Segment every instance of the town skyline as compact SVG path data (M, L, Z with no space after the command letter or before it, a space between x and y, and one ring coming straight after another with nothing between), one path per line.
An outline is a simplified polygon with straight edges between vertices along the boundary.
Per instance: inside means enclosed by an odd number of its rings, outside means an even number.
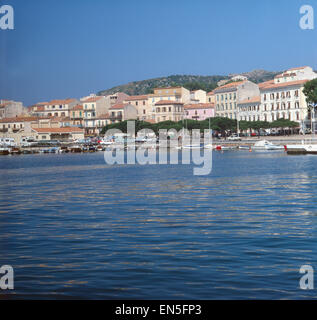
M141 1L132 4L122 0L115 3L108 1L70 1L62 4L50 6L50 2L29 1L27 4L12 0L8 0L15 10L15 30L1 31L0 40L2 71L0 77L0 98L22 101L27 105L56 98L78 97L130 82L177 74L188 75L218 75L239 74L257 69L272 71L283 71L294 66L310 66L316 71L316 45L314 41L316 30L301 30L299 26L301 1L255 3L246 0L239 4L231 1L225 5L219 1L175 1L167 6L167 2Z

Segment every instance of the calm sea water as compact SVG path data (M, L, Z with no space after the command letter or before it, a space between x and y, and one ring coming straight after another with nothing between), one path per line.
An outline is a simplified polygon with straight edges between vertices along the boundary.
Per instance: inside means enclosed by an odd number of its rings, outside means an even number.
M0 265L12 265L15 271L15 290L9 293L0 291L0 298L40 298L149 299L280 299L317 298L317 291L304 291L299 289L299 268L306 263L317 268L317 156L288 156L282 152L253 153L237 152L213 153L213 172L208 176L193 176L193 165L118 166L110 167L104 163L103 154L29 155L0 158Z

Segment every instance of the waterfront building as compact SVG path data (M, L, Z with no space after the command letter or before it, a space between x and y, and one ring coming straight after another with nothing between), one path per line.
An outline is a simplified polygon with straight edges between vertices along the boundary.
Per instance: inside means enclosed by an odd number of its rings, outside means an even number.
M201 121L215 116L215 107L213 103L208 103L202 104L204 103L201 103L197 104L184 105L185 117L187 119L197 120Z
M84 130L76 127L72 127L70 118L60 117L46 117L27 116L23 117L19 117L5 118L0 120L0 137L13 138L16 142L20 141L22 137L32 137L37 140L51 140L57 139L56 136L58 135L60 139L64 140L71 139L80 137L84 134ZM38 134L40 133L45 133L42 135Z
M149 102L148 95L138 95L134 96L131 96L124 100L124 103L133 105L137 110L137 116L139 120L143 120L144 121L152 119L153 111L153 109L151 103Z
M261 106L261 99L260 95L250 98L249 96L247 99L243 100L238 103L238 119L241 121L264 121L264 119L262 115Z
M160 122L169 120L170 121L176 121L176 122L184 119L184 103L179 101L165 100L159 100L155 105L155 122Z
M46 140L51 140L66 141L79 139L78 140L84 139L85 135L85 130L77 127L61 127L59 128L34 128L30 129L35 133L33 135L37 141Z
M110 117L108 112L105 114L101 115L96 118L95 123L98 135L99 133L100 135L101 130L107 125L111 123Z
M207 93L206 97L206 101L207 103L211 103L215 104L215 95L214 90L212 91L208 93Z
M27 113L27 109L23 107L23 103L22 102L18 102L11 100L4 100L0 99L0 119L5 118L17 117L19 116L26 115Z
M203 104L207 102L207 95L206 91L202 90L193 90L195 91L191 91L190 95L190 99L192 104L195 103L203 103Z
M31 114L32 115L40 117L68 117L70 116L70 112L75 105L77 105L79 101L76 99L65 99L61 100L53 100L49 102L42 102L30 107L29 109Z
M126 104L122 103L121 104L117 104L113 106L109 109L108 119L111 123L115 123L128 120L137 120L138 115L136 107L130 104Z
M79 105L74 106L70 113L71 126L72 125L73 126L83 127L84 119L84 108L82 104L77 104Z
M237 114L238 110L237 106L239 102L247 99L255 97L260 95L259 87L254 83L247 80L232 82L224 85L215 89L214 91L216 107L216 116L220 117L224 117L232 119L237 119Z
M103 96L95 96L82 101L81 102L83 106L83 125L85 129L85 133L88 135L94 135L98 133L97 131L96 120L97 118L108 111L107 99Z
M17 133L22 129L24 129L24 126L25 122L35 123L35 122L39 121L39 117L9 117L11 118L6 118L0 119L0 136L3 137L11 137L11 135L13 135Z
M281 74L276 76L273 80L259 84L261 96L261 106L262 120L271 122L281 118L287 119L293 121L299 122L303 128L306 127L310 127L310 116L305 96L303 92L303 89L306 82L311 80L317 78L317 74L309 67L299 67L290 69Z
M156 88L154 89L154 93L149 95L149 102L154 106L158 101L165 100L180 102L184 103L190 103L191 95L190 96L190 91L183 87L178 86L180 87L174 87Z
M115 105L124 103L125 100L129 98L129 97L130 96L123 92L116 92L116 93L108 95L105 96L106 100L106 112L108 112L110 108L114 106Z

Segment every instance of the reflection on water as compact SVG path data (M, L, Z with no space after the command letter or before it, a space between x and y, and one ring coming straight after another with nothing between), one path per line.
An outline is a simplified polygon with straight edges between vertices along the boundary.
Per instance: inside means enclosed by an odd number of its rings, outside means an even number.
M110 167L104 163L102 154L46 155L36 155L0 158L0 200L0 265L9 264L15 268L15 290L9 294L13 297L78 298L172 298L177 299L314 298L314 292L300 291L299 286L299 267L304 264L314 265L316 258L315 244L317 239L316 193L317 175L315 167L316 158L308 156L289 157L283 153L262 153L231 152L227 153L214 153L212 174L208 176L193 176L193 165L118 166Z

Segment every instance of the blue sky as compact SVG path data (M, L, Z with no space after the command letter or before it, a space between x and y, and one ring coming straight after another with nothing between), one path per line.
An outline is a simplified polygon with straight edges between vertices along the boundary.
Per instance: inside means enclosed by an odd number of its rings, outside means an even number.
M302 5L309 4L315 8L315 20L317 20L317 0L267 0L263 1L247 0L104 0L0 0L0 5L9 4L13 6L15 11L15 30L7 31L0 30L0 97L22 101L27 105L56 98L79 97L127 82L177 74L211 75L218 74L240 73L256 69L281 70L296 66L309 65L317 70L317 30L300 30L299 25L299 10Z

